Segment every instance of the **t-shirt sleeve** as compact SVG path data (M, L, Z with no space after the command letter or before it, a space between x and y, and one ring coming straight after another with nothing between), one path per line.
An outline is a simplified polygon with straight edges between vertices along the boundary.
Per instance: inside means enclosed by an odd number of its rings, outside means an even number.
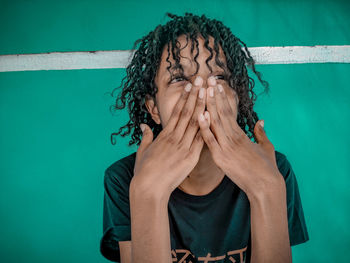
M309 237L305 220L302 204L300 196L299 191L297 180L292 167L285 155L281 154L282 155L281 160L279 164L279 169L283 176L285 180L287 193L287 202L288 224L289 231L290 245L293 246L308 241Z
M122 166L114 166L112 170L110 167L106 169L104 179L104 189L103 222L103 235L100 244L100 251L103 256L108 259L115 262L120 262L120 250L118 241L124 241L131 240L130 208L129 203L129 186L127 176L128 171Z

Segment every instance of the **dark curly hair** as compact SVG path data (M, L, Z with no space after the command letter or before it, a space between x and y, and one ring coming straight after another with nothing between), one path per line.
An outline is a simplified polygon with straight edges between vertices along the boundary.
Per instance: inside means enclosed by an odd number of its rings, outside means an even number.
M112 105L113 109L124 109L127 103L130 119L127 124L119 128L119 132L111 134L111 141L114 146L113 135L120 135L124 137L133 131L129 145L137 144L141 143L142 132L140 128L140 123L145 123L152 129L155 139L162 129L162 125L154 122L145 105L146 95L155 98L158 89L154 82L155 77L160 64L163 49L166 44L171 43L171 51L175 61L175 68L179 69L183 72L179 57L181 51L177 45L179 36L185 34L187 39L190 38L192 42L191 54L194 48L193 43L196 43L197 54L194 58L198 68L194 74L198 72L199 64L196 60L199 54L197 37L200 33L205 40L204 46L209 50L211 55L207 58L206 63L212 73L212 70L208 63L213 57L213 49L208 46L210 35L214 38L215 61L218 66L224 69L230 86L237 92L239 99L237 123L250 139L253 137L256 143L257 141L253 131L256 123L259 119L257 113L252 109L257 97L253 90L255 84L253 79L248 76L246 65L255 73L267 92L268 92L269 83L261 79L261 75L255 68L255 62L247 48L246 44L234 35L228 27L218 20L208 18L204 15L198 16L186 12L184 16L178 16L167 12L166 15L173 19L164 25L159 25L145 36L134 43L132 50L140 43L140 45L133 55L131 62L126 69L127 74L122 80L121 88L125 79L127 79L121 92L116 99L116 104ZM219 48L218 43L223 50L226 57L227 66L218 59ZM170 74L171 63L169 60L170 53L168 45L168 56L166 60L170 65L167 68ZM128 129L123 133L121 133L123 129ZM111 97L117 88L112 91ZM121 99L121 105L117 103ZM240 44L244 45L244 50Z

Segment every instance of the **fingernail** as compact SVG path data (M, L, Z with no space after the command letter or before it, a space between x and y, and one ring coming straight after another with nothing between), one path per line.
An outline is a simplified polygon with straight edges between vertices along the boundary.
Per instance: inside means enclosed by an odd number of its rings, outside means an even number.
M223 88L221 84L220 84L217 86L220 93L221 92L223 91Z
M199 93L199 98L203 99L204 97L204 88L200 88Z
M209 119L209 112L207 111L205 111L204 115L207 120Z
M199 116L200 121L204 121L205 118L202 112Z
M191 89L192 88L192 84L190 83L188 83L185 87L185 91L189 92Z
M199 76L197 76L194 82L195 85L197 86L201 86L203 82L203 79Z
M260 125L263 129L264 127L264 120L260 121Z
M208 84L214 86L216 85L216 81L215 77L211 76L208 78Z
M209 87L209 93L210 97L214 97L214 88L213 87Z
M144 123L143 125L141 122L140 127L142 131L143 133L145 129Z

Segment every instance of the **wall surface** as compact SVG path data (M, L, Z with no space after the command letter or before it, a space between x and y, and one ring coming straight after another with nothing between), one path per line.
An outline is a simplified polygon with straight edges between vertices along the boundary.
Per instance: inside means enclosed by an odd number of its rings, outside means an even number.
M0 74L0 262L67 262L107 262L99 252L99 244L102 233L103 179L105 169L112 163L138 148L126 146L131 137L118 137L117 145L113 146L109 136L128 120L126 108L113 116L108 109L115 100L105 93L119 86L125 74L125 69L85 70L67 70L4 72ZM280 46L350 45L350 6L349 1L177 1L66 1L7 1L1 0L0 5L0 55L70 51L127 50L132 48L132 44L157 26L168 21L164 13L168 11L180 15L187 11L221 20L249 47ZM350 200L350 141L349 137L350 101L350 64L320 64L260 65L256 66L270 85L270 94L258 97L256 110L260 118L265 120L265 129L276 149L286 155L290 161L297 177L310 239L305 243L292 248L294 262L348 262L350 242L350 213L348 207ZM261 91L262 85L256 80L256 91Z

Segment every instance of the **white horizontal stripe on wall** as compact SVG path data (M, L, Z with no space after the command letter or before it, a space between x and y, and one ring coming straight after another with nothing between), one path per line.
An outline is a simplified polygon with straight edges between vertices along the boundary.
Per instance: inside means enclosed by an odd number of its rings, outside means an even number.
M128 65L133 54L134 50L114 50L110 51L96 51L74 52L55 52L32 54L0 55L0 72L19 71L55 70L91 69L124 68ZM350 63L350 45L333 46L325 45L319 46L298 46L264 47L250 47L248 50L256 61L256 64L286 64L309 63Z

